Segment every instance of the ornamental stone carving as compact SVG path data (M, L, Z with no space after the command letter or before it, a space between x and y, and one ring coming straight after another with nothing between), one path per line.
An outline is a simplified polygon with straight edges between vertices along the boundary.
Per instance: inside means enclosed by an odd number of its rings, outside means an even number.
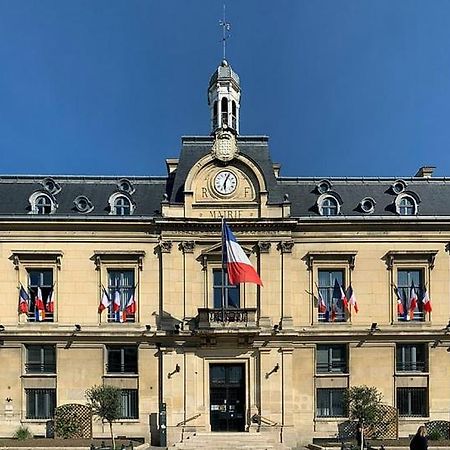
M179 249L184 253L193 253L195 246L195 241L181 241L179 245Z
M269 253L271 247L271 243L268 241L260 241L257 243L257 247L259 248L260 253Z
M163 241L163 240L159 242L159 249L161 253L170 253L172 249L172 241Z
M294 241L290 240L288 241L281 241L278 245L278 250L282 253L292 253L292 250L294 245Z
M220 130L216 132L214 143L211 150L213 157L223 162L229 162L235 157L238 152L236 138L232 132L227 130Z

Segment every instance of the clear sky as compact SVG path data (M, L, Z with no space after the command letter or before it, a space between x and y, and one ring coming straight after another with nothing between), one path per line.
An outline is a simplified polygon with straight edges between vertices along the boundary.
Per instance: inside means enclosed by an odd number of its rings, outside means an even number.
M421 165L437 165L435 176L450 176L450 0L226 0L228 20L232 23L232 35L228 42L227 59L242 78L241 135L269 134L272 160L281 163L283 176L412 176ZM165 175L165 159L179 155L181 135L209 135L209 115L206 92L209 79L222 58L220 21L224 0L0 0L0 174L25 174Z

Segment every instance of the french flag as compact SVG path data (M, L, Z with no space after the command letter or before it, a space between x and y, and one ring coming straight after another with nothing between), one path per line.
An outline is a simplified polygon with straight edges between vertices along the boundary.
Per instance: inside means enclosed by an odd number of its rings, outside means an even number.
M54 313L55 297L54 289L53 287L48 297L46 307L46 311L50 313Z
M428 313L431 313L432 309L431 300L430 298L427 290L425 286L424 289L422 301L424 311Z
M98 313L101 314L103 310L104 310L109 307L111 302L107 292L106 293L106 289L103 287L102 286L103 293L98 309Z
M19 295L19 313L24 313L24 314L28 313L29 308L28 308L30 296L29 298L29 295L23 286L21 284Z
M118 313L120 311L121 307L121 302L120 293L118 289L116 289L114 296L113 307L113 311L114 313Z
M263 284L259 276L251 264L250 261L240 245L237 242L236 238L227 224L223 220L223 229L224 255L225 258L229 282L232 285L236 285L242 283L253 283L262 286Z
M37 293L35 299L35 308L36 310L45 311L45 307L44 305L42 291L40 287L37 288Z
M134 315L136 312L135 292L135 289L133 289L133 291L126 305L126 309L125 310L127 314Z

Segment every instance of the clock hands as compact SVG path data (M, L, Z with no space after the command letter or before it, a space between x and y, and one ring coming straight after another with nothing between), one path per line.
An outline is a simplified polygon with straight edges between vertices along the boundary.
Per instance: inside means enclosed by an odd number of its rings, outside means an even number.
M224 180L222 187L225 192L226 189L226 183L227 183L229 176L230 178L230 173L227 173L227 174Z

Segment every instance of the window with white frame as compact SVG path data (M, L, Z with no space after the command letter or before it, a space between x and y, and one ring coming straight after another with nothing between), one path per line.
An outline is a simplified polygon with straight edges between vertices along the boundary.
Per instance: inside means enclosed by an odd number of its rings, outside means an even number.
M49 194L37 191L30 196L29 201L32 214L42 215L46 215L54 213L56 209L56 204L53 198Z
M397 408L400 417L428 417L428 388L424 387L399 387L397 390Z
M427 348L426 344L418 343L410 343L406 344L396 344L396 368L397 372L427 372Z
M332 196L329 195L322 198L319 203L319 211L321 215L326 216L335 216L339 214L340 206L336 198Z
M56 373L56 345L37 345L31 344L26 346L26 355L25 372L28 374L52 374Z
M316 361L316 373L348 373L348 367L347 346L344 344L317 344Z
M408 195L401 195L396 201L396 209L398 214L404 216L411 216L417 214L417 204L413 197Z
M316 417L347 417L347 408L345 399L346 389L344 388L317 388L317 396Z
M49 389L25 389L26 401L26 419L34 419L45 420L53 418L56 405L56 389L51 388Z

